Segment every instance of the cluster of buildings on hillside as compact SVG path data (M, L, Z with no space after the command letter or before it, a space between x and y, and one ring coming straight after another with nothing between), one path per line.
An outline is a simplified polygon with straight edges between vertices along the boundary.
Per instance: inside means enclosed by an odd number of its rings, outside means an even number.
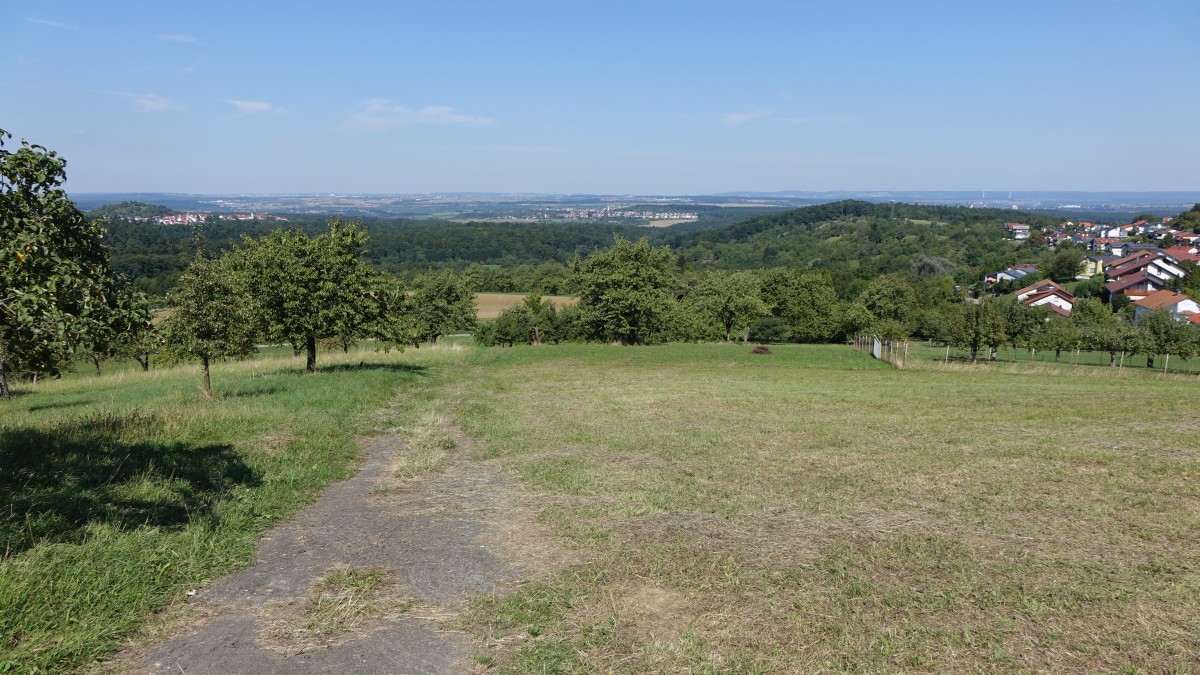
M270 220L287 222L286 217L261 213L218 213L188 212L176 214L152 216L132 217L128 219L139 222L146 222L165 225L195 224L208 222L212 217L220 220L243 221Z
M1106 281L1103 288L1109 299L1124 295L1133 306L1135 321L1150 311L1166 309L1179 321L1187 321L1200 327L1200 306L1195 299L1177 289L1189 273L1181 263L1185 261L1200 262L1200 246L1178 245L1167 249L1138 249L1124 256L1090 256L1085 261L1086 268L1080 279L1102 273ZM1063 286L1049 279L1044 279L1015 291L1017 301L1030 306L1042 306L1060 315L1069 317L1076 301L1074 295ZM988 277L992 279L1015 281L1038 274L1036 266L1028 266L1009 269Z
M1164 217L1158 221L1139 220L1129 224L1097 224L1089 222L1066 221L1041 233L1049 246L1053 247L1063 243L1069 243L1090 250L1103 250L1109 252L1112 247L1120 248L1136 237L1148 242L1160 242L1169 241L1173 243L1192 244L1200 243L1200 235L1172 227L1173 217ZM1012 240L1029 240L1035 231L1028 223L1004 223L1005 231ZM1116 254L1121 255L1119 249Z
M1135 301L1131 295L1135 321L1150 312L1166 308L1178 321L1184 321L1200 326L1200 303L1186 294L1175 290L1161 289L1137 296ZM1017 301L1032 307L1044 307L1055 313L1065 317L1069 317L1076 301L1075 296L1062 286L1048 279L1043 280L1016 291Z
M538 217L544 219L616 219L620 218L652 220L695 220L699 218L698 213L688 212L669 212L621 209L612 207L604 207L599 209L564 208L560 210L539 212Z
M1187 262L1200 264L1200 234L1173 228L1171 216L1157 221L1140 220L1127 224L1101 224L1066 221L1041 233L1050 249L1068 243L1087 252L1077 279L1088 279L1101 274L1104 278L1103 293L1110 300L1117 296L1126 296L1139 312L1169 306L1178 318L1196 321L1195 300L1174 291L1188 275ZM1043 280L1017 291L1018 299L1026 304L1047 306L1061 314L1068 315L1075 300L1065 288L1049 280ZM987 274L984 281L991 285L1009 281L1014 286L1039 277L1037 265L1020 265ZM1034 230L1027 223L1005 223L1004 228L1010 238L1018 240L1031 239Z

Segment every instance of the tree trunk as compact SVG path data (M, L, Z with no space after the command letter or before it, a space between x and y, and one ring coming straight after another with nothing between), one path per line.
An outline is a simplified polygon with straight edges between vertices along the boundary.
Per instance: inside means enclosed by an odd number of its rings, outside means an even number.
M1061 353L1061 347L1056 347L1055 354L1055 361L1056 363L1060 361Z
M91 358L95 368L95 373L97 376L101 376L101 372L100 363L101 359L97 355L93 354Z
M1110 351L1110 367L1112 367L1116 365L1116 354L1114 351Z
M310 373L315 373L316 367L317 351L317 347L315 334L311 333L307 336L306 345L306 350L307 354L306 359L306 370Z
M211 398L213 394L211 386L210 371L210 365L208 357L202 357L203 375L203 385L206 396Z
M0 399L8 399L10 396L10 391L8 383L4 360L0 359Z
M148 372L149 366L149 362L150 354L147 352L143 352L135 355L135 359L141 366L144 372Z
M1154 369L1154 355L1150 353L1147 357L1147 369Z
M1164 376L1168 371L1170 352L1166 352L1164 359L1164 366L1163 370Z

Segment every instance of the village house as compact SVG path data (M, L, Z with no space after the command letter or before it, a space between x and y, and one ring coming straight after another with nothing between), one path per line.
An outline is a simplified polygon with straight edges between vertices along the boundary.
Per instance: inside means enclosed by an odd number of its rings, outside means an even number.
M1075 300L1074 296L1062 286L1049 279L1043 279L1037 283L1019 290L1016 293L1017 301L1032 307L1043 306L1050 310L1063 316L1070 316Z
M1086 278L1103 273L1106 266L1110 263L1118 259L1116 256L1099 254L1089 256L1084 259L1082 271L1079 277Z
M1178 291L1160 290L1134 302L1135 312L1134 317L1135 321L1139 320L1147 314L1156 310L1167 309L1177 320L1188 321L1193 317L1200 315L1200 306L1195 299Z
M1004 226L1010 238L1020 240L1029 239L1031 235L1030 225L1023 223L1005 223Z

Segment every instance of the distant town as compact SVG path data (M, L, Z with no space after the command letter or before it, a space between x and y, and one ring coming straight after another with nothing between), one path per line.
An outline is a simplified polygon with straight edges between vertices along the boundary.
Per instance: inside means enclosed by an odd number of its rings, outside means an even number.
M136 222L145 222L166 225L194 224L207 222L212 219L224 221L256 221L261 220L287 222L287 217L262 213L223 213L201 212L186 212L176 214L144 216L125 216L124 219Z

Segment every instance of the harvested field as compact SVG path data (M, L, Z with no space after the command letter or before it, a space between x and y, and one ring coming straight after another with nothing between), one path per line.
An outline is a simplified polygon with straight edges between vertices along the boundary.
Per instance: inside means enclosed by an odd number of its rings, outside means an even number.
M481 319L493 319L498 317L503 310L520 304L527 294L511 293L476 293L477 317ZM543 299L552 302L556 308L577 302L576 298L568 296L560 296L544 295Z

